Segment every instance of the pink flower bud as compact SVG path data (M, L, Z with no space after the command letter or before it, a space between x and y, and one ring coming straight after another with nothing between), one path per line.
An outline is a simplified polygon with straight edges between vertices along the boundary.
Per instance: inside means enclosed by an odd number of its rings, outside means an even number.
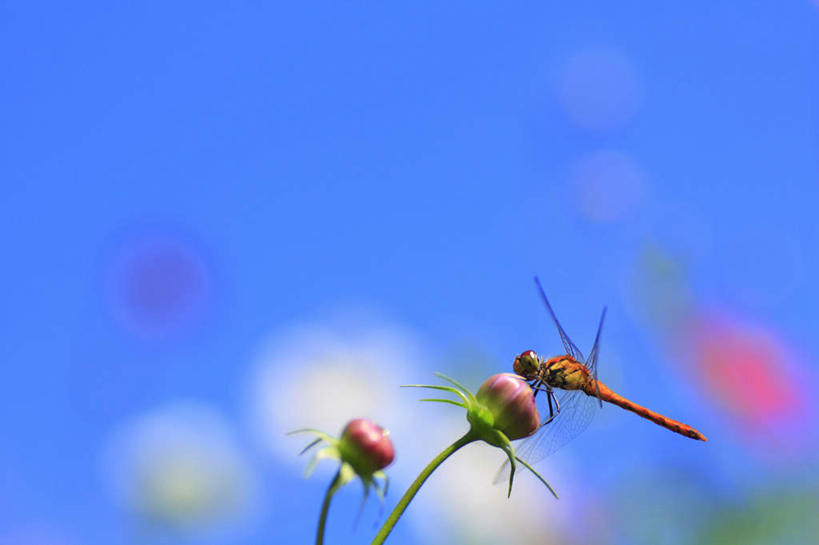
M359 474L371 474L388 466L394 460L394 449L389 437L389 432L366 419L354 419L348 423L344 429L339 443L339 447L343 460L351 464Z
M504 433L509 440L521 439L533 434L540 425L540 416L537 408L532 389L521 377L510 373L494 374L482 384L476 396L478 401L483 405L488 408L494 417L494 427Z

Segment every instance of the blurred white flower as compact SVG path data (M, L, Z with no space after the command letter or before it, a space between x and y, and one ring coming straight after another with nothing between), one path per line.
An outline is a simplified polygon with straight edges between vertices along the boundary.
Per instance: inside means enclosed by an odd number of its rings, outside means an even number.
M122 428L113 440L105 461L115 493L123 505L148 522L186 530L206 529L217 523L234 520L246 512L251 494L251 480L247 468L226 422L214 411L196 404L180 403L141 417Z
M492 484L493 479L504 459L504 454L497 449L481 442L463 448L441 466L425 485L422 492L408 511L409 516L426 543L458 542L476 544L513 543L524 544L567 543L567 527L571 524L566 510L572 505L572 501L556 500L527 470L520 468L516 475L511 498L507 499L507 482ZM554 479L554 470L540 463L537 470L561 493L560 485L565 479Z
M420 380L414 364L424 360L419 345L409 334L396 328L382 326L342 326L308 325L290 330L274 337L264 345L250 378L251 413L256 432L268 447L289 463L303 465L305 461L296 457L300 444L285 433L303 427L317 428L331 434L338 434L350 419L362 417L369 418L392 433L396 445L398 461L408 454L399 447L402 442L402 433L412 433L409 420L417 402L412 393L401 389L399 385Z

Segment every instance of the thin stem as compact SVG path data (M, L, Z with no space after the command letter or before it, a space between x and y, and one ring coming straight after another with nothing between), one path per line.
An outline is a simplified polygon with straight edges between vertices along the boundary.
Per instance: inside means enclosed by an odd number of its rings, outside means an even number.
M340 468L327 490L321 509L316 538L316 545L322 545L323 541L326 522L330 501L337 490L341 487L342 479L341 469Z
M477 435L471 429L465 435L446 448L425 467L411 485L399 501L370 545L379 545L384 542L403 513L420 488L437 467L441 465L446 459L462 447L478 439Z

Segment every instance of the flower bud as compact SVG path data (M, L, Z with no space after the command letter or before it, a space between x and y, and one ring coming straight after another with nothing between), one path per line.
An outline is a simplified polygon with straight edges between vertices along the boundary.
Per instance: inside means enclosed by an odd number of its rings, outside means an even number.
M347 424L343 431L338 445L343 460L351 464L359 474L369 475L388 466L394 460L394 449L389 437L389 432L366 419L354 419Z
M536 405L532 389L520 376L508 373L493 375L482 384L476 396L480 403L489 409L494 418L494 428L504 433L509 440L521 439L533 434L540 425L540 415Z

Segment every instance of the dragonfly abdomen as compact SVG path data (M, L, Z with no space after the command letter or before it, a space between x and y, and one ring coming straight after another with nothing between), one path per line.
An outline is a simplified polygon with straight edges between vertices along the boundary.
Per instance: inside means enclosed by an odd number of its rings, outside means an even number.
M597 385L602 400L616 405L632 412L678 434L694 439L703 441L707 441L706 437L701 433L692 427L657 413L635 403L614 392L598 380ZM586 388L583 389L585 393L591 396L597 396L597 389L594 388L593 383L589 383Z

